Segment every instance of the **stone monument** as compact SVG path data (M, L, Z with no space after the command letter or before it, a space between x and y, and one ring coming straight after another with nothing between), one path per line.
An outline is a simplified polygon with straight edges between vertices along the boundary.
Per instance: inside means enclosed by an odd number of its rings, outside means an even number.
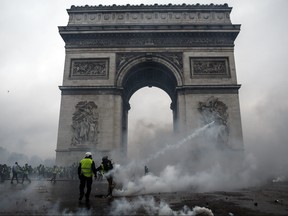
M232 24L230 18L231 8L227 4L219 5L212 4L178 5L142 5L108 6L72 6L68 9L69 19L67 26L59 26L59 32L65 43L65 56L63 83L60 87L61 93L61 102L56 157L56 164L67 165L82 159L85 151L91 151L99 156L117 151L125 157L127 148L127 126L130 97L139 89L146 86L153 86L161 88L168 94L172 102L174 133L188 134L195 129L213 120L222 126L222 134L216 140L232 149L239 150L243 149L242 129L238 93L240 86L237 82L234 55L234 42L240 30L240 25Z

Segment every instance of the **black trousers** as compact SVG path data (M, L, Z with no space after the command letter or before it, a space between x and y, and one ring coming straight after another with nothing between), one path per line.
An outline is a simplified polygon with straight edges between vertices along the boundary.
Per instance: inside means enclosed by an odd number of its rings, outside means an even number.
M29 181L30 184L31 182L32 181L28 178L28 174L23 174L22 180L22 184L23 183L25 179Z
M80 192L80 197L83 197L85 193L85 195L86 199L90 199L89 198L91 191L93 179L92 177L86 177L82 175L78 178L80 178L80 184L79 188ZM86 193L84 192L85 188L86 185L87 190L86 188Z
M112 195L113 189L114 188L113 183L113 177L109 177L107 178L108 184L108 192L107 196Z
M12 184L15 177L18 184L19 181L18 180L17 172L12 172L12 177L11 182Z

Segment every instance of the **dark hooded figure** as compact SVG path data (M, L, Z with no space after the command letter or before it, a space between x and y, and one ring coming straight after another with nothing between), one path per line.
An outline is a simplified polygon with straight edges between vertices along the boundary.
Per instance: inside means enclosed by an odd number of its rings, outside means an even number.
M113 172L112 174L113 167L113 163L108 158L108 156L104 156L102 159L102 163L101 164L96 170L96 171L100 171L105 174L104 175L106 178L108 182L108 193L106 197L109 198L113 197L112 196L112 192L115 185L113 183Z

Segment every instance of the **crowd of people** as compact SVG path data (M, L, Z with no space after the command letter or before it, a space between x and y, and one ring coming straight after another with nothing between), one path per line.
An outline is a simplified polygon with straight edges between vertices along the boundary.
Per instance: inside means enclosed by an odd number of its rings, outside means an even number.
M74 163L69 166L57 166L55 165L52 167L41 164L33 168L31 165L26 164L22 166L15 162L14 166L9 166L6 164L0 164L0 181L3 182L6 180L10 180L11 184L17 183L24 183L24 181L28 181L28 183L31 183L31 180L48 180L52 182L56 182L56 180L80 180L79 191L80 189L79 201L81 202L85 194L85 201L89 203L89 198L91 190L92 185L93 177L99 181L102 181L104 176L107 181L108 185L108 189L106 197L111 199L113 190L116 184L113 179L113 161L106 156L102 157L102 161L99 167L95 168L95 162L93 161L91 152L86 152L84 158L78 163ZM144 172L146 176L149 172L148 167L145 164Z
M14 184L14 180L18 183L22 183L23 176L24 177L28 177L30 178L26 179L29 183L29 180L47 180L56 181L56 177L57 175L57 179L66 180L74 180L78 179L77 169L78 167L78 163L74 163L69 166L51 166L46 166L42 164L39 165L34 167L28 164L21 165L16 162L15 163L12 167L6 164L0 164L0 181L3 182L6 180L10 180L12 184L13 182ZM14 178L12 182L13 175L14 173ZM17 180L16 180L16 176L17 176Z
M89 203L89 198L91 190L92 185L93 177L99 181L103 181L102 180L105 175L108 185L108 191L105 197L110 198L112 197L112 191L115 186L115 182L113 180L113 172L111 172L113 168L113 162L106 156L103 157L100 166L96 168L92 156L91 152L86 152L84 158L78 163L74 163L67 167L59 166L54 165L53 167L46 166L41 164L33 168L31 165L26 164L22 166L15 162L14 166L9 166L6 164L0 164L0 179L2 183L6 180L10 180L11 184L18 183L22 184L26 181L31 184L31 180L49 180L52 182L56 182L56 178L58 180L62 179L69 180L79 179L80 181L79 189L80 191L79 201L81 201L85 194L85 201Z

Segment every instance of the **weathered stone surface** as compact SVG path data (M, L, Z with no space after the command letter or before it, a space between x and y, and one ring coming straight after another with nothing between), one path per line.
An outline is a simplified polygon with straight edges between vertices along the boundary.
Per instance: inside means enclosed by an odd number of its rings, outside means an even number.
M205 103L209 98L213 97L227 106L227 120L223 128L227 127L230 148L237 149L243 149L242 131L238 92L240 86L237 81L234 57L234 42L240 30L240 25L231 24L230 15L232 8L227 5L184 5L156 5L120 6L94 6L72 7L68 9L69 19L68 25L59 27L59 32L65 42L66 55L64 69L63 83L60 87L62 94L56 155L57 164L67 164L83 157L83 152L88 150L100 155L109 153L113 151L120 152L125 156L127 145L127 126L130 96L139 89L146 86L156 86L167 92L171 99L171 107L173 114L175 133L188 134L193 130L203 125L203 113L199 112L199 102ZM93 110L94 115L84 107L82 111L77 110L78 105L85 102L93 104L98 107Z

